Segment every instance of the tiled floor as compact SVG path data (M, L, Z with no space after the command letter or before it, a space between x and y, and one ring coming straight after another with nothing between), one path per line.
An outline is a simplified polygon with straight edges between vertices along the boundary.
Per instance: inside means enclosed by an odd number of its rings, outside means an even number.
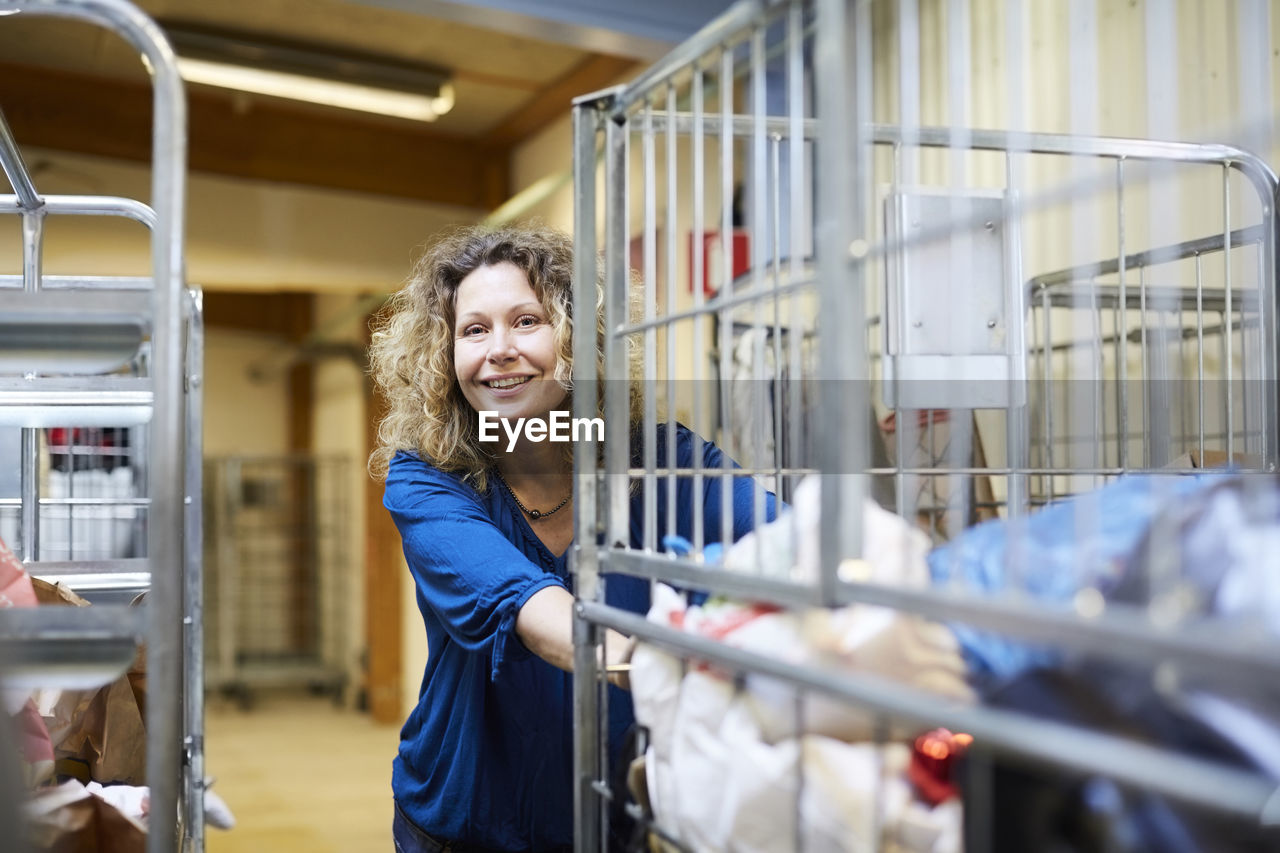
M225 800L238 821L230 832L209 828L206 835L207 853L289 853L300 850L309 853L391 851L390 827L392 814L390 787L391 762L398 742L398 726L376 726L367 715L337 709L329 699L262 692L255 694L253 708L247 711L224 699L209 695L206 712L206 772L217 779L213 788Z

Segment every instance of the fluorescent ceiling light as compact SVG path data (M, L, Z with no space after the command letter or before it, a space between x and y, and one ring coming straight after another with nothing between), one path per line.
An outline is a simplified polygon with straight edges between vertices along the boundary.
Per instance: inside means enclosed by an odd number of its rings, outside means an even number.
M177 64L182 77L188 82L313 103L422 121L433 121L450 110L454 105L453 90L450 84L441 84L436 96L415 94L270 70L179 57Z
M253 40L247 35L174 24L164 27L178 55L178 70L187 82L421 121L433 121L453 108L455 95L445 72L435 68L353 52L344 49L271 40Z

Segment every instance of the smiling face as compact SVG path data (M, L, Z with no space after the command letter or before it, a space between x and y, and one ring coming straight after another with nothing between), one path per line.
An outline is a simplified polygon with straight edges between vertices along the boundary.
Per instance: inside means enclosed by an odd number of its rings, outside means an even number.
M493 265L479 267L462 279L455 292L454 361L458 385L472 409L494 411L504 418L545 417L550 410L560 407L568 393L554 378L557 360L554 330L547 313L522 270L506 261Z

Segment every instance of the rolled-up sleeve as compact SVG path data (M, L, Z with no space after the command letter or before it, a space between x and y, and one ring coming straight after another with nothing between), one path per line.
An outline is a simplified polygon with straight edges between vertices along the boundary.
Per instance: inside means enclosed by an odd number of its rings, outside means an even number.
M537 591L550 586L566 586L560 578L534 563L504 536L487 514L474 489L415 457L400 455L391 461L383 500L401 535L405 557L419 594L450 638L466 650L491 654L491 678L497 679L503 661L531 654L514 635L516 618L521 608Z

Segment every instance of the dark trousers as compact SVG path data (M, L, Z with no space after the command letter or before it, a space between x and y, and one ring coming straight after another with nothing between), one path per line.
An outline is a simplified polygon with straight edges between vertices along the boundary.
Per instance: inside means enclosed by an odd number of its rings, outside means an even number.
M501 853L489 849L459 842L436 838L426 833L404 814L398 803L395 803L392 830L395 853ZM572 853L572 848L568 847L559 853Z
M392 832L396 853L486 853L482 848L459 844L450 841L437 839L424 832L404 814L398 803L395 803Z

